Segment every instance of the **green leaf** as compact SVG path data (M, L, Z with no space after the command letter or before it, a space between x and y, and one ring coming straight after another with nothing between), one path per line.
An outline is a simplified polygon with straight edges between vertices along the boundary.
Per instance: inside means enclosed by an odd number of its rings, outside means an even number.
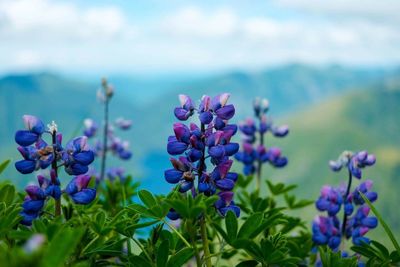
M244 238L248 238L253 232L257 230L258 227L261 223L263 218L263 214L261 213L255 213L247 218L246 222L243 224L239 231L238 235L238 239Z
M231 239L229 238L227 234L218 223L214 222L212 224L215 229L219 232L226 242L227 241L229 243Z
M383 256L383 259L388 259L390 256L390 254L388 250L385 246L380 243L376 241L372 240L371 243L374 246L380 251L382 256Z
M235 266L238 267L254 267L258 265L258 262L254 260L246 260L248 261L244 261L240 263L237 265Z
M184 248L171 257L170 258L168 262L167 267L180 267L188 261L193 257L193 249L191 248Z
M52 240L44 253L40 266L45 267L58 267L65 266L66 262L68 258L74 251L77 245L79 244L85 230L81 228L75 228L73 229L69 228L65 228L59 230L56 235Z
M15 195L15 188L13 185L9 184L5 184L5 185L1 187L0 192L0 202L4 202L6 205L7 206L11 205L14 199Z
M267 186L268 184L269 189L273 195L278 195L289 192L290 191L298 187L296 186L298 185L291 185L285 186L285 184L281 183L277 183L275 186L271 181L267 180L266 179Z
M146 259L140 256L136 256L136 255L129 258L129 266L138 267L152 267L152 264Z
M397 251L398 254L400 254L400 246L389 227L383 219L379 212L378 211L365 195L361 192L359 191L360 194L363 199L371 209L375 215L378 219L380 223L389 237L392 243Z
M10 159L3 161L0 165L0 174L5 170L11 161Z
M226 216L225 219L225 224L228 238L230 243L234 241L236 239L237 235L238 227L238 223L237 218L234 212L232 211L228 211Z
M144 204L146 206L149 208L153 208L152 207L157 205L157 201L156 200L152 194L152 193L146 190L140 190L138 194L140 199Z
M158 248L157 253L156 261L157 265L157 267L162 267L166 266L169 254L169 242L168 240L164 240L160 245Z

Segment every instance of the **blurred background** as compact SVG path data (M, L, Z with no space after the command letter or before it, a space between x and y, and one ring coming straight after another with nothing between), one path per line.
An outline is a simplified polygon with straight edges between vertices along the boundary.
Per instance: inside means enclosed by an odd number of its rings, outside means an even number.
M400 215L396 207L400 200L400 61L400 2L395 0L338 0L334 1L296 0L247 1L243 0L200 1L156 0L139 1L71 0L0 0L0 160L19 158L14 141L14 131L23 127L21 115L33 114L47 122L55 119L66 141L80 130L84 119L90 116L101 121L102 107L95 98L102 77L106 77L115 88L115 95L110 104L111 118L123 117L133 120L133 129L121 136L129 140L134 154L133 159L121 165L147 188L159 193L167 193L170 187L164 180L163 171L170 165L166 151L167 136L172 133L173 108L178 105L177 94L184 93L198 99L204 94L231 93L230 102L236 105L237 112L234 121L238 122L252 115L252 99L257 96L270 99L270 114L278 124L289 124L291 131L287 138L277 140L267 137L267 144L281 147L290 161L285 169L264 168L265 176L275 182L281 181L300 184L297 191L300 197L314 199L318 196L320 187L327 183L338 185L347 179L344 173L331 173L327 164L330 159L335 159L344 149L357 150L366 149L377 156L377 164L364 172L364 177L373 179L380 197L376 204L400 237ZM21 176L11 166L1 179L10 179L21 188L35 180L34 175ZM310 207L307 217L312 218L316 212ZM374 235L379 238L381 231L377 230Z

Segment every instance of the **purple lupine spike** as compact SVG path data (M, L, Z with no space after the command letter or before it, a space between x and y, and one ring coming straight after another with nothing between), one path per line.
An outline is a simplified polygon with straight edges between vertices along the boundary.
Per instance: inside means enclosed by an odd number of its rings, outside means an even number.
M246 175L250 175L256 173L258 184L260 184L261 176L262 164L267 162L273 166L279 168L286 166L288 162L287 158L281 155L280 149L274 147L270 148L265 147L264 142L264 136L269 132L276 137L283 137L287 135L289 131L288 125L278 126L273 125L272 121L266 114L269 109L269 103L267 99L256 98L253 103L253 105L255 116L258 121L258 128L252 118L247 119L238 126L243 135L243 150L236 154L236 159L244 164L243 171ZM257 144L257 139L260 142Z
M361 169L370 165L365 162L371 159L371 163L375 161L374 155L369 155L367 151L362 151L354 153L349 151L344 151L336 161L330 161L329 164L332 170L337 171L346 166L349 172L349 181L347 187L343 185L337 188L329 186L324 186L321 191L321 195L315 204L318 210L327 212L330 218L336 218L338 220L336 216L340 209L341 204L343 204L344 209L342 222L338 223L339 227L335 227L342 233L342 237L352 240L353 244L358 245L370 242L369 238L365 237L366 233L377 226L378 222L377 218L369 216L370 210L369 206L365 205L365 202L360 193L364 194L371 202L375 202L378 196L376 192L371 191L373 184L372 180L367 180L359 184L354 191L350 192L353 177L361 179L362 175ZM313 223L313 240L316 245L321 245L326 244L325 235L321 235L322 232ZM327 243L333 249L334 249L329 242Z
M190 190L194 196L199 193L209 196L221 192L232 190L237 179L237 174L228 172L233 162L228 158L235 155L239 148L239 144L231 142L231 138L237 131L237 126L233 124L229 124L229 120L233 117L235 111L234 106L226 104L230 94L224 93L212 98L208 96L203 96L197 109L194 106L192 101L188 96L180 95L179 98L181 103L180 107L175 108L174 113L179 120L187 120L196 109L199 114L200 126L190 122L189 127L181 123L174 123L173 128L175 135L168 138L167 149L169 154L174 156L185 155L175 159L171 159L172 169L165 170L164 175L166 181L177 186L178 190L183 193ZM238 216L240 212L239 208L232 203L228 203L216 208L221 215L225 216L227 210L232 209ZM176 214L171 211L171 216L175 218ZM213 171L208 172L208 168ZM206 166L210 164L213 167Z

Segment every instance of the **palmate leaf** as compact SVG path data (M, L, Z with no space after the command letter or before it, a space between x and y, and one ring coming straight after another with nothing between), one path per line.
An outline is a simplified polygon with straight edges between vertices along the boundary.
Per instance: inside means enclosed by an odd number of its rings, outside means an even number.
M379 221L382 226L389 237L397 252L400 256L400 246L386 222L383 219L381 215L378 211L365 195L361 192L359 191L360 194L363 199L373 212Z
M289 192L290 191L298 187L296 186L298 185L291 185L285 186L285 184L283 183L278 183L274 185L271 181L267 180L266 181L269 189L273 195L278 195Z
M157 250L157 254L156 259L157 267L162 267L166 266L168 260L169 252L169 240L164 240L160 245Z
M323 266L326 267L356 267L357 265L357 258L355 257L346 258L342 258L340 250L339 252L333 252L330 248L319 246L319 248L318 248L321 261Z
M140 199L146 207L151 208L157 205L157 202L155 198L152 193L146 190L140 190L138 194Z
M72 254L79 243L86 229L80 228L70 228L64 227L60 228L54 237L49 244L45 251L41 262L39 266L44 267L58 267L65 266L67 260Z
M314 203L314 201L310 200L302 200L296 201L296 197L293 195L285 194L284 197L289 209L297 209L302 208Z
M225 218L225 223L227 234L227 238L228 238L227 242L230 243L231 243L237 238L238 224L237 218L234 212L230 211L229 210Z
M175 254L171 256L167 263L166 267L180 267L182 266L193 257L194 252L192 248L183 248L183 249L179 251Z
M5 184L0 187L0 202L3 202L7 206L11 205L14 200L15 196L15 188L13 185L9 184Z
M237 238L240 239L245 239L250 237L254 231L256 231L262 222L263 218L263 214L261 213L256 213L248 217L244 224L241 227L238 234Z
M4 173L3 172L7 167L11 161L12 160L8 159L6 160L1 163L0 164L0 174Z

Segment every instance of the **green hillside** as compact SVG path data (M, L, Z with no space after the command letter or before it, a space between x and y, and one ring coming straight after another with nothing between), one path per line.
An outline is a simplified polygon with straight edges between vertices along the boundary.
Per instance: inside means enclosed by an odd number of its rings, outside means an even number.
M344 150L360 150L365 149L377 156L377 164L364 170L363 179L372 179L374 183L374 189L380 194L376 205L400 237L400 223L396 205L400 202L400 197L397 191L400 185L400 90L382 88L365 92L355 92L326 101L297 114L278 120L289 124L291 129L290 135L284 139L267 140L268 143L282 147L285 155L289 156L289 164L284 170L277 170L265 169L266 175L276 181L281 180L299 184L297 191L299 196L310 199L317 199L321 185L328 184L338 185L342 182L347 182L347 172L335 173L331 172L328 166L328 161L336 158ZM382 231L374 231L374 236L379 240L386 237ZM310 207L307 214L310 220L316 213L314 207Z

